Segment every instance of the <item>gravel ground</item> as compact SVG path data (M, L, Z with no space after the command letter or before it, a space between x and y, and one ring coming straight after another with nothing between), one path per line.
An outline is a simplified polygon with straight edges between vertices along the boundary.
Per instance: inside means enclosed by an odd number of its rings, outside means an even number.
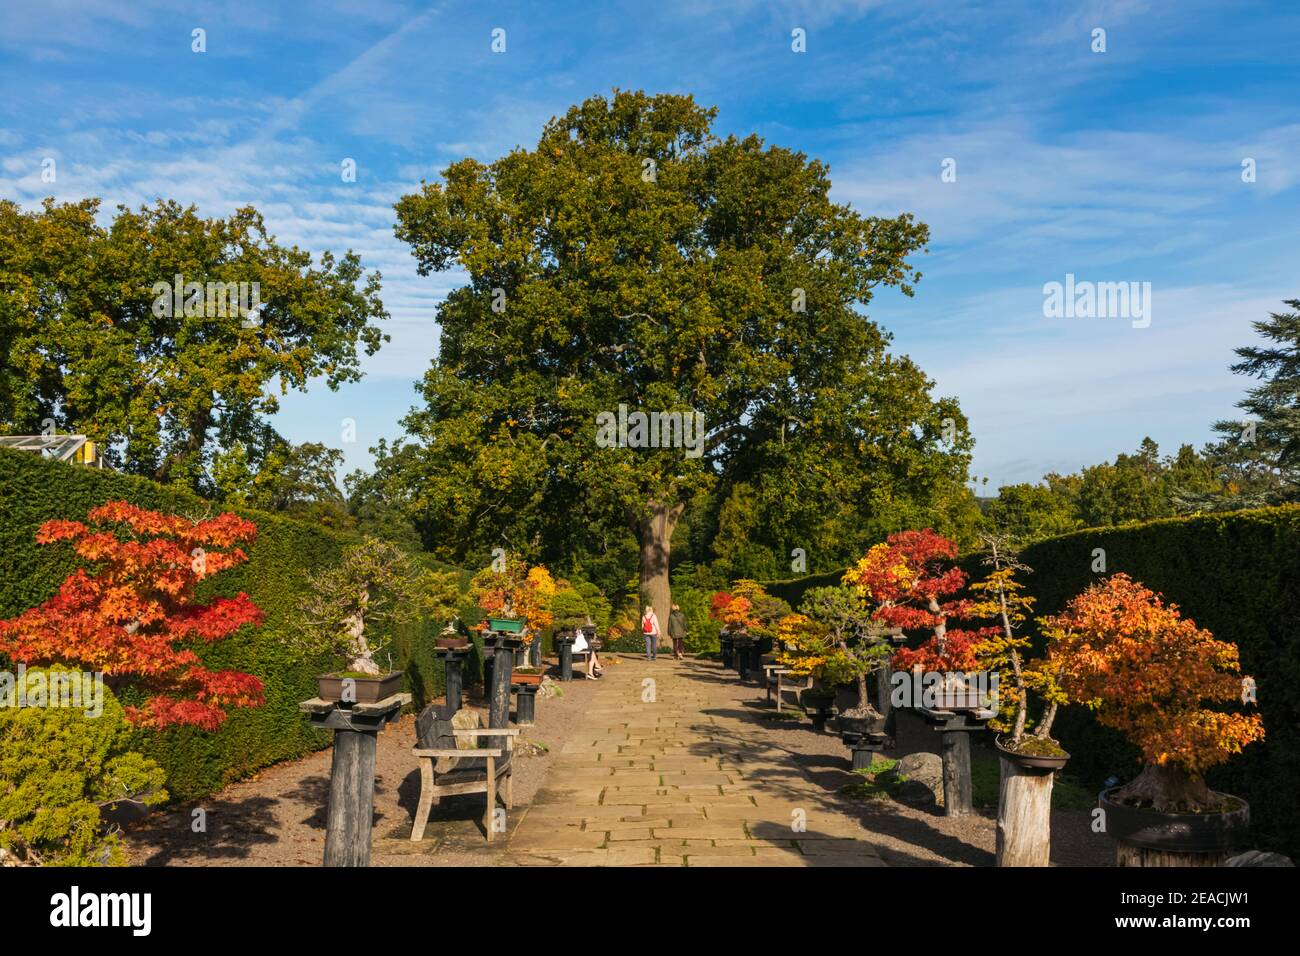
M302 759L275 765L210 797L157 812L127 829L128 852L134 865L319 865L323 857L331 750L324 750ZM408 839L419 794L419 771L410 750L415 744L415 717L411 713L394 722L378 736L372 865L491 865L503 839L487 848L480 822L486 803L482 794L451 797L434 809L424 840L414 844ZM537 722L517 738L548 749L522 748L515 764L514 794L516 807L527 805L543 782L553 754L558 752L596 684L576 676L572 682L558 685L563 695L537 701ZM207 833L191 832L194 808L206 811ZM467 696L466 705L486 716L485 700L476 694Z
M883 858L890 866L958 865L993 866L995 861L996 822L994 809L978 809L972 816L951 818L943 816L941 808L910 806L891 799L854 799L840 795L839 805L852 808L864 828L871 832ZM771 743L790 752L792 759L832 793L862 778L852 773L848 751L835 733L817 733L808 719L775 720L762 690L754 688L751 699L740 704L767 729ZM1089 812L1056 810L1052 815L1052 864L1058 866L1113 866L1114 848L1106 838L1091 832ZM894 759L916 752L939 753L939 735L915 713L898 713L896 747L882 755ZM972 759L980 759L981 742L972 747Z

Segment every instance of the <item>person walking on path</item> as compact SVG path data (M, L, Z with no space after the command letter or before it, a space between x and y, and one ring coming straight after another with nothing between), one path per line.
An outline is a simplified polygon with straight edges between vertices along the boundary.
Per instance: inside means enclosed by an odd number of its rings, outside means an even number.
M687 634L686 619L678 604L672 603L668 626L668 631L672 642L674 658L678 660L683 660L684 640Z
M657 650L661 632L659 622L652 606L646 605L642 621L642 629L646 644L647 660L657 660Z

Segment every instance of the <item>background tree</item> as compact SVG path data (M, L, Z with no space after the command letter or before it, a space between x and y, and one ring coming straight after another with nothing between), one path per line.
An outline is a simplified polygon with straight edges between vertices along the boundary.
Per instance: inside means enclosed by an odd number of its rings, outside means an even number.
M135 724L156 729L179 724L213 731L226 720L225 708L262 705L263 682L248 673L205 669L194 647L224 639L246 625L261 625L262 614L245 593L198 602L194 593L199 582L248 559L239 545L254 539L255 525L228 512L202 522L148 511L117 500L91 510L86 522L58 520L46 522L36 534L39 544L69 542L86 565L69 576L52 599L12 619L0 621L0 654L13 662L34 665L62 664L102 672L109 687L134 689L144 696L143 705L126 707L126 715Z
M249 461L247 450L241 442L214 455L211 473L217 499L230 506L245 506L288 514L300 519L335 529L352 529L356 524L343 493L339 490L335 476L343 460L343 452L317 443L291 444L282 440L271 442L270 449L258 467Z
M754 467L754 451L783 440L826 462L885 455L903 472L897 449L962 473L970 449L964 421L954 413L952 448L939 448L944 422L911 361L886 354L889 337L857 311L883 283L910 295L918 274L907 260L926 242L927 230L909 217L867 218L829 199L829 173L822 163L751 137L718 139L711 130L715 113L685 96L616 92L612 98L593 97L547 124L535 149L518 149L487 166L468 158L445 169L443 180L397 202L397 236L410 244L423 274L459 266L470 278L440 305L441 349L421 388L425 403L405 420L421 449L409 476L427 542L454 557L504 542L536 559L575 553L586 539L602 535L616 552L615 527L631 529L644 597L666 620L673 533L687 506L720 477ZM682 448L597 448L595 419L624 405L633 411L700 412L707 429L700 457L687 457ZM906 421L892 416L889 403L903 399Z
M261 462L275 436L265 419L279 407L276 391L303 390L319 377L331 388L360 378L359 348L372 355L385 338L374 323L387 317L379 298L379 273L364 275L359 258L350 252L338 259L326 251L315 265L309 252L275 242L255 208L243 207L226 219L203 219L194 208L163 200L135 212L120 206L108 226L98 224L99 199L74 203L45 202L41 211L24 212L13 202L0 202L0 426L10 433L40 433L48 420L61 431L82 432L99 442L109 460L128 471L210 492L211 449L242 442L252 463ZM255 319L238 314L226 298L206 299L208 283L259 283L261 305ZM155 283L173 284L178 274L184 283L204 283L203 301L159 304Z
M1300 298L1284 302L1291 312L1272 313L1268 319L1252 323L1255 331L1272 344L1241 347L1235 350L1241 360L1230 367L1233 372L1257 378L1262 383L1250 389L1237 406L1250 416L1246 421L1219 421L1214 428L1224 436L1221 442L1207 449L1231 485L1226 496L1229 505L1247 507L1300 499Z

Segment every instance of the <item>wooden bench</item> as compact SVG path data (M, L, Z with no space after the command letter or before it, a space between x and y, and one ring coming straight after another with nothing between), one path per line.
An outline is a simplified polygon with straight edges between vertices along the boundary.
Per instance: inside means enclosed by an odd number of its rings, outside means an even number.
M414 842L422 839L431 810L444 797L462 794L485 793L487 805L484 822L487 843L493 840L493 816L497 800L501 799L508 810L513 808L513 770L511 757L515 738L519 733L518 728L482 728L478 713L466 710L454 710L446 704L432 704L417 719L417 745L413 750L420 767L421 789L411 837ZM498 738L504 741L504 747L481 746L482 738Z
M584 676L592 675L592 651L598 652L602 649L601 642L596 636L596 627L583 627L578 629L583 635L588 645L587 649L581 651L575 650L572 653L575 665L581 657Z
M798 684L799 678L789 682L784 679L791 673L791 669L775 662L763 664L766 677L766 695L768 700L772 700L775 692L775 705L778 710L782 709L784 692L788 690L796 692L795 703L798 707L798 691L811 688L813 684L812 677L802 678L802 684Z

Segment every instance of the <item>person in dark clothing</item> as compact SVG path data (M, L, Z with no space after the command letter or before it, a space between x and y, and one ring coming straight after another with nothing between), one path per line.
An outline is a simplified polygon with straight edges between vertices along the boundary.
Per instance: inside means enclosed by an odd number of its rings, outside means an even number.
M674 657L678 660L683 659L684 641L687 634L686 619L678 604L672 603L668 624L669 635L672 641Z

